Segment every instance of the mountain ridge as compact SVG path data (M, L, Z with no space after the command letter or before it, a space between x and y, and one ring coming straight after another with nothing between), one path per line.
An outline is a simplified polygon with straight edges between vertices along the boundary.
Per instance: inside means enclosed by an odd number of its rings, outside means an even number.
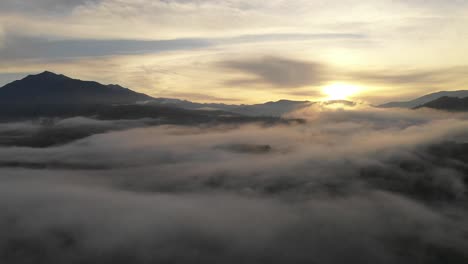
M316 102L306 101L298 101L282 99L277 101L273 101L257 104L250 104L252 105L244 104L235 105L216 103L198 103L185 100L168 98L155 98L155 99L144 104L158 104L167 105L190 110L215 110L232 112L233 113L251 116L281 116L289 112L313 105Z
M115 84L105 85L92 81L85 81L71 78L61 74L57 74L49 71L45 71L35 75L29 75L22 79L14 81L0 88L0 103L11 105L29 105L52 104L68 104L72 105L79 104L127 104L134 103L138 101L150 100L153 98L143 93L138 93Z
M445 96L452 97L461 98L468 97L468 90L456 90L454 91L440 91L424 95L415 99L407 101L399 101L389 102L384 104L378 105L378 107L383 108L414 108L425 104L438 99Z
M416 107L415 108L415 109L426 108L430 108L439 110L452 111L467 111L468 109L468 97L461 98L455 97L444 96L437 99Z
M278 117L295 110L312 105L315 102L307 101L296 101L283 99L281 100L249 105L245 104L232 105L220 103L199 103L186 100L171 98L157 98L114 84L105 85L94 81L87 81L76 79L49 71L45 71L35 75L29 75L19 80L14 81L0 88L0 104L4 105L8 105L12 107L23 106L31 107L45 105L104 105L125 104L158 105L162 106L180 108L188 110L202 110L225 111L248 116L271 116Z

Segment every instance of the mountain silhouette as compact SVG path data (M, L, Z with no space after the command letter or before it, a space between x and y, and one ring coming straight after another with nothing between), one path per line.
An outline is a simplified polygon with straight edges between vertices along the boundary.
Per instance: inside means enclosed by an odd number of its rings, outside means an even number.
M61 75L46 71L36 75L30 75L20 80L15 81L0 88L0 103L4 105L76 105L76 104L85 105L99 104L101 105L124 104L131 104L141 101L154 99L147 95L133 91L118 85L104 85L97 82L74 79Z
M170 113L169 109L179 109L189 111L202 111L206 114L215 116L227 112L236 115L259 117L281 117L291 112L314 105L316 102L307 101L281 100L249 105L245 104L201 103L172 98L154 98L142 93L136 92L118 85L104 85L97 82L75 79L56 73L46 71L36 75L30 75L20 80L15 81L0 88L0 119L10 119L16 117L26 118L30 117L51 116L62 117L78 115L89 116L98 116L109 115L115 118L160 117L157 113L161 112ZM320 104L339 104L353 105L356 103L345 101L327 101ZM109 108L109 106L121 106L118 108Z
M274 102L269 102L260 104L246 105L233 105L218 103L198 103L185 100L170 98L154 98L142 93L138 93L118 85L105 85L92 81L86 81L75 79L56 73L46 71L36 75L30 75L20 80L15 81L6 85L0 89L0 103L4 108L8 106L13 109L18 108L25 108L41 107L42 110L46 105L49 109L51 105L60 106L70 106L66 108L89 105L114 105L137 104L149 106L161 106L186 109L187 110L200 110L225 111L248 116L267 116L278 117L290 112L301 108L310 106L314 102L306 101L301 101L281 100Z
M424 104L417 107L415 108L430 108L439 110L454 111L468 111L468 97L462 98L445 96L443 97L442 97Z
M20 80L15 81L0 88L0 122L6 122L45 118L66 118L79 116L95 118L103 120L118 120L122 119L131 120L149 118L156 124L195 124L208 123L212 124L223 123L268 122L284 122L270 115L259 117L254 116L250 117L225 111L231 106L225 105L225 109L205 109L201 107L206 105L175 99L165 99L168 103L161 102L161 98L157 99L141 93L136 92L118 85L104 85L97 82L74 79L63 75L46 71L36 75L30 75ZM68 136L47 134L46 136L52 138L64 138L68 140ZM180 101L192 106L192 110L180 106ZM222 104L212 104L221 106Z
M460 90L456 91L441 91L434 93L428 94L410 101L391 102L380 105L377 107L386 108L414 108L425 104L443 97L450 97L461 98L468 97L468 90Z
M302 108L309 107L315 103L310 101L302 101L284 100L272 101L264 103L248 105L246 104L236 105L216 103L197 103L185 100L166 98L157 98L147 103L154 104L166 105L191 110L213 110L224 111L249 116L266 116L279 117L291 112Z

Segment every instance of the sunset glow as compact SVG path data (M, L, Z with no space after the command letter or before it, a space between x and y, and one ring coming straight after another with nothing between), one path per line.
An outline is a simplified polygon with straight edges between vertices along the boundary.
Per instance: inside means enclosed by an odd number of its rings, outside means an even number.
M330 99L358 98L373 104L402 99L439 90L457 90L468 86L468 54L466 50L468 42L468 1L420 1L386 0L360 1L316 0L312 1L296 0L261 1L257 0L141 0L137 1L129 0L1 0L0 5L0 87L22 76L48 70L83 79L93 80L103 83L117 83L128 88L156 97L177 98L200 102L247 103L259 103L284 99L299 100L323 100L323 92ZM349 85L357 84L373 88L358 94Z
M348 84L342 83L334 83L323 88L323 92L327 97L324 99L329 100L347 100L354 96L359 92L359 88L356 86Z

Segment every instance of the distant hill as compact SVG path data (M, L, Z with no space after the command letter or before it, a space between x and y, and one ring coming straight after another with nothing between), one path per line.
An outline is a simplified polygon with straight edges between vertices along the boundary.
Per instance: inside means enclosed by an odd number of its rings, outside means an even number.
M468 97L462 98L443 96L445 97L442 97L424 104L417 107L415 108L429 108L441 110L452 111L468 111Z
M323 101L319 103L322 105L338 105L351 107L359 104L361 104L356 102L345 100L331 100L327 101Z
M250 116L266 116L279 117L292 111L311 106L315 102L307 101L297 101L287 100L271 101L266 103L249 105L233 105L214 103L196 103L184 100L165 98L157 98L151 101L145 103L148 104L159 104L191 110L213 110L226 111L238 114Z
M279 100L274 102L269 102L262 104L246 105L242 105L228 111L244 115L253 116L281 116L290 112L310 106L314 104L314 102L306 101Z
M0 88L0 104L5 105L12 105L16 106L23 105L31 106L36 105L90 105L97 104L101 105L124 104L133 104L139 101L146 101L154 98L141 93L138 93L118 85L105 85L91 81L84 81L70 78L66 76L46 71L36 75L30 75L20 80L15 81Z
M428 94L410 101L392 102L391 102L377 106L379 107L384 108L414 108L425 104L440 98L442 97L446 97L463 98L468 97L468 90L459 90L457 91L442 91L434 93Z
M232 105L220 103L201 103L193 102L186 100L171 98L155 98L151 100L142 103L148 105L155 104L174 107L181 108L189 110L216 110L229 111L238 107L240 105Z

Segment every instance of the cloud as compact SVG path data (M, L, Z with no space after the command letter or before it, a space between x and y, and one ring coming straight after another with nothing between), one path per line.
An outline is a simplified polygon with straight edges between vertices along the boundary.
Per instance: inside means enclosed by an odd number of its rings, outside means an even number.
M24 37L7 35L4 44L4 48L0 50L0 58L7 60L29 60L33 59L52 60L78 59L82 57L88 57L120 55L141 54L155 53L182 50L188 50L211 46L210 40L196 39L185 39L163 40L148 41L142 40L93 40L89 39L81 40L53 40L45 38L33 37Z
M466 203L466 163L468 116L462 113L454 115L437 111L385 110L362 107L347 111L315 106L307 110L316 114L301 111L293 114L308 118L308 123L291 125L156 126L135 128L127 123L129 129L98 134L68 144L46 148L13 147L0 149L0 165L16 160L18 167L0 166L0 237L1 261L7 263L24 263L28 261L54 263L115 263L115 258L129 263L166 262L189 263L308 263L312 262L329 263L437 263L442 259L450 259L451 263L465 263L467 256L465 250L468 244L464 235L467 229L468 210L462 205ZM115 126L129 121L98 121L80 118L58 121L62 126L79 128ZM35 125L28 123L2 124L0 131L34 131ZM27 164L43 164L33 168Z
M260 34L242 35L234 37L226 38L219 38L218 41L225 44L236 44L243 43L260 42L295 41L318 40L360 40L369 38L366 34L348 33L338 33L306 34L292 33L288 33L264 34Z
M404 1L400 0L397 2L399 2L405 5L422 10L430 10L435 13L439 13L448 12L448 11L456 13L461 12L463 12L464 9L468 7L468 2L464 0L458 1L449 1L427 0L420 0Z
M260 263L308 262L318 260L322 263L333 263L369 261L376 263L391 263L410 260L415 257L430 261L450 254L457 264L462 259L443 247L457 245L456 234L452 228L442 229L442 225L450 223L423 206L390 194L376 193L369 196L338 199L332 202L322 201L312 201L296 207L285 202L258 199L253 200L236 196L222 195L203 196L191 195L176 196L160 194L150 195L119 192L61 184L34 185L27 183L12 182L0 187L0 207L6 214L7 219L15 219L15 224L7 221L2 224L2 241L11 241L3 251L7 261L22 263L29 259L51 263L67 262L72 263L115 263L115 259L133 263L145 263L150 260L183 263L236 263L240 261ZM387 236L400 239L395 241L389 240L385 242L378 238ZM402 253L391 255L388 246ZM400 216L388 220L388 215Z
M95 4L101 2L101 0L37 0L33 1L23 0L3 0L0 4L0 13L17 12L22 12L32 14L42 13L43 14L48 14L63 15L63 13L67 14L77 7L85 5Z
M5 39L5 33L3 28L0 24L0 52L2 48L3 48Z
M232 60L223 61L218 64L219 66L244 73L254 77L250 78L240 78L227 81L227 85L234 86L266 84L278 88L293 88L314 85L321 85L326 79L326 69L322 64L295 60L270 56L258 59Z
M365 38L365 36L356 34L272 34L242 35L233 37L217 38L190 38L155 40L119 39L57 39L57 36L43 37L22 35L11 28L7 28L6 34L0 31L0 43L3 43L3 49L0 49L0 58L7 60L24 60L39 59L43 60L66 59L79 59L83 57L109 56L151 54L166 52L185 50L192 50L216 46L225 45L283 41L317 40L338 39L356 39Z
M373 82L391 84L399 84L436 85L446 84L455 81L467 81L468 71L468 66L455 66L457 67L442 68L430 70L395 70L389 69L380 71L356 72L351 72L350 75L357 80L369 81Z

